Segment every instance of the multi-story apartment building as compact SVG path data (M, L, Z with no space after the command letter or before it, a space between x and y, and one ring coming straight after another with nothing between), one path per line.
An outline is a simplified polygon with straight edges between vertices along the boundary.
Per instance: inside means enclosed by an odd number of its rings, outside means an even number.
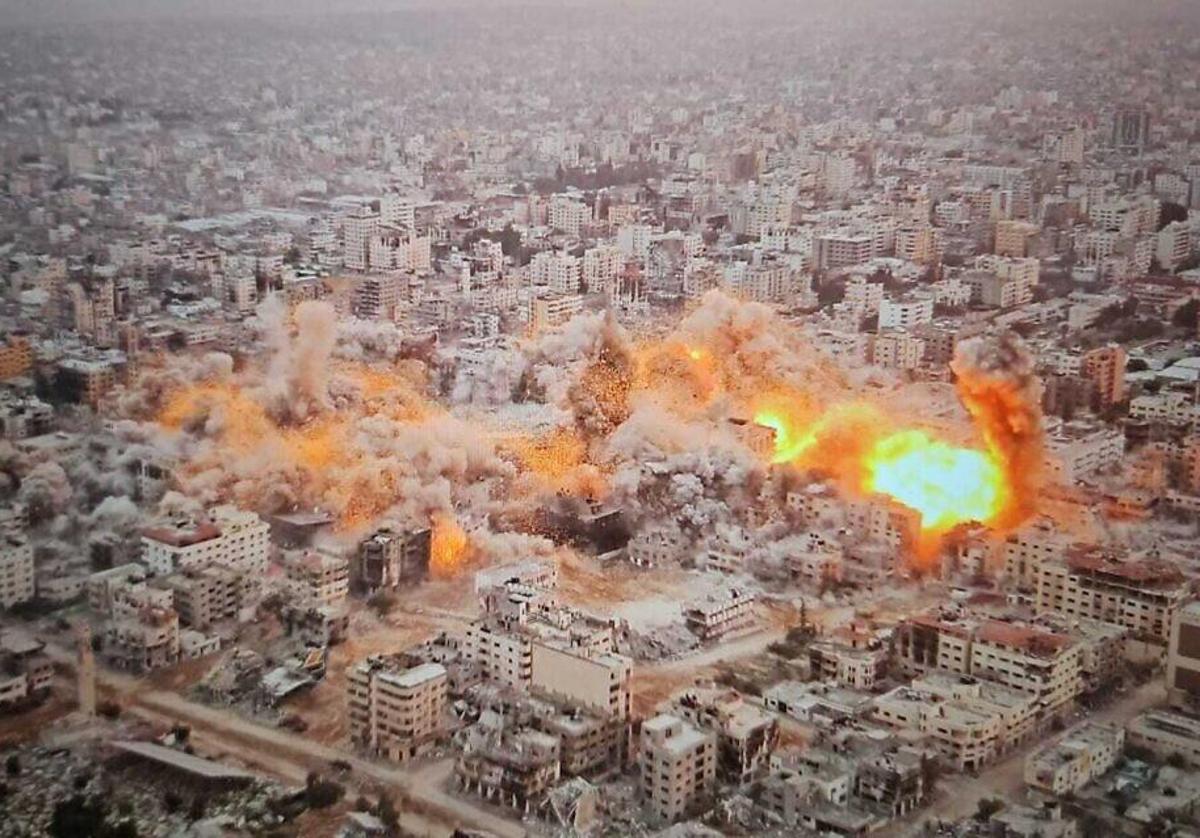
M218 506L211 510L207 520L178 519L161 526L145 530L142 535L142 561L156 574L167 575L180 571L200 568L218 564L261 579L267 569L270 538L269 525L256 514L230 506Z
M0 344L0 380L5 380L29 374L33 367L33 352L31 342L26 334L15 333L7 336Z
M1038 235L1039 229L1036 225L1020 220L1000 220L996 223L995 244L994 251L997 256L1022 259L1032 255L1033 243Z
M734 588L721 595L712 595L688 603L684 609L684 618L689 629L704 641L718 640L732 632L744 629L753 624L756 618L754 607L756 597L753 593Z
M894 299L885 297L880 303L878 321L878 329L883 330L892 329L910 331L918 327L932 322L933 318L934 301L932 295L922 294L914 294L905 297Z
M346 558L319 551L302 551L284 555L283 563L286 577L293 596L302 601L307 601L320 605L331 605L342 601L348 596L350 575L349 564Z
M1066 484L1086 478L1120 462L1124 456L1125 442L1124 433L1119 429L1105 425L1081 422L1071 422L1057 424L1046 436L1046 472Z
M1083 354L1081 360L1081 373L1094 384L1102 407L1108 407L1123 401L1125 394L1124 376L1127 362L1125 350L1119 345L1114 344L1097 348Z
M382 528L361 542L351 561L351 586L370 594L381 589L394 589L404 582L422 580L428 575L431 544L431 532L428 528L404 531Z
M1062 714L1083 688L1083 654L1080 644L1067 636L1027 626L996 621L964 621L950 622L919 615L906 621L897 630L896 660L902 668L915 673L938 669L988 680L1033 695L1037 701L1037 719L1041 722Z
M642 723L640 745L641 787L652 813L661 820L669 822L680 819L709 798L715 789L717 757L716 734L702 731L672 715L658 715Z
M344 220L343 233L343 260L345 267L351 270L366 271L370 265L370 250L371 244L379 229L380 215L367 206L355 207Z
M530 320L531 330L537 334L565 323L581 311L583 307L583 298L577 294L550 294L533 298L530 303Z
M353 308L355 316L365 319L380 319L391 320L395 318L397 307L406 296L407 279L395 273L363 276L354 287Z
M1016 583L1020 589L1035 590L1041 565L1046 562L1062 559L1072 540L1059 529L1052 519L1041 517L1030 522L1006 536L1002 551L1004 573L1006 578Z
M673 700L670 713L703 730L710 731L717 735L717 773L724 781L737 785L742 785L762 776L766 771L770 757L779 741L778 719L760 707L749 703L737 691L713 685L697 685L685 691Z
M236 619L241 609L247 602L247 595L254 586L239 572L219 565L215 565L169 575L161 583L173 592L174 605L182 624L194 629L206 628L217 622Z
M1167 672L1166 679L1169 699L1174 706L1194 712L1200 705L1200 601L1192 601L1178 608L1172 621L1167 651Z
M565 194L560 193L551 196L548 209L548 223L551 228L558 229L571 236L578 237L591 219L591 210L583 200L581 195Z
M1076 546L1068 550L1063 560L1043 563L1039 569L1036 602L1037 611L1097 620L1123 626L1136 636L1164 643L1168 640L1176 612L1189 595L1189 585L1177 567L1168 562L1152 559L1132 560L1097 548Z
M0 607L9 608L17 604L32 600L35 594L35 575L33 546L24 536L16 534L0 532Z
M173 609L155 608L144 608L139 610L125 610L115 615L107 625L103 647L103 654L113 666L137 673L143 673L174 664L179 660L180 652L179 616Z
M402 659L377 656L362 661L349 670L347 684L350 738L355 744L369 753L395 760L402 760L412 757L431 744L442 732L448 692L448 673L440 663L423 663L412 665Z
M630 716L632 661L627 657L609 652L591 653L581 648L535 641L530 648L530 685L533 691L604 716L626 721Z

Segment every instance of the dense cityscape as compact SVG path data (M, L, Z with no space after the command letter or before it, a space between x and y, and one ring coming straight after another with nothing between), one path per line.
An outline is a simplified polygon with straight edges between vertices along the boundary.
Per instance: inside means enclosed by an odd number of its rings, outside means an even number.
M697 0L232 2L0 1L0 838L291 836L924 836L1070 838L1200 835L1200 4L1186 0Z

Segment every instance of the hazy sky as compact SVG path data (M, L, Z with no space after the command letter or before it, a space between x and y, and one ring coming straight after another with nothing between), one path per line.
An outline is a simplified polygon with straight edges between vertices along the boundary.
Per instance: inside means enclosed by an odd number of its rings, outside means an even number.
M482 8L513 6L553 8L572 7L594 8L617 7L624 10L680 8L694 15L708 8L723 16L753 15L769 7L788 17L800 17L813 8L833 9L840 14L869 13L869 6L876 5L892 9L909 4L929 14L975 7L994 15L1008 9L1024 17L1053 7L1072 7L1094 13L1101 9L1144 17L1150 14L1200 15L1200 0L0 0L0 26L69 22L84 23L108 20L156 20L176 18L242 16L301 16L375 10L429 9L434 10Z

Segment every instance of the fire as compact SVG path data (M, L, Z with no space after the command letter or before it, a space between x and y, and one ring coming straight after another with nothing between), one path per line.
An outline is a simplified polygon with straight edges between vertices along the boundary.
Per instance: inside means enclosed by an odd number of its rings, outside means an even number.
M851 495L885 497L920 516L919 549L936 543L942 534L965 522L996 526L1009 509L1012 494L1003 459L990 450L962 447L934 438L919 429L890 429L887 418L870 404L854 402L833 406L811 420L801 411L788 411L778 406L760 409L755 416L756 423L775 431L774 463L789 463L830 476Z
M436 578L451 578L457 575L470 560L472 552L472 547L467 533L455 519L448 515L439 513L434 515L432 520L430 574Z
M957 447L931 438L921 431L907 430L887 436L874 444L866 458L866 489L874 493L884 494L920 514L922 530L944 532L963 522L987 523L994 520L1004 506L1006 482L1002 469L993 457L979 450Z

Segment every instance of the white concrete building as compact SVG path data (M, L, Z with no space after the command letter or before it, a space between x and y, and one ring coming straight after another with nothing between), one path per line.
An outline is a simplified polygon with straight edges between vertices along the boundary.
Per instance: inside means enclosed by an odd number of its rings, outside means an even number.
M261 578L267 570L270 539L269 526L257 514L226 505L212 509L207 520L180 519L142 532L142 561L156 574L167 575L184 570L197 569L217 564Z

